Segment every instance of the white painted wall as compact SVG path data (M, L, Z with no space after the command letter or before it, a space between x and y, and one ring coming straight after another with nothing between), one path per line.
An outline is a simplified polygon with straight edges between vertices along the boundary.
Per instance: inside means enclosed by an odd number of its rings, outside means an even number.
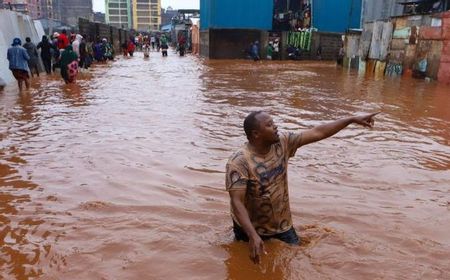
M25 42L25 38L30 37L33 43L37 44L41 39L44 32L42 25L38 22L34 22L29 16L8 10L0 10L0 76L6 83L10 83L14 81L14 77L9 69L9 63L7 59L7 50L11 45L14 38L17 37L21 39L23 45Z

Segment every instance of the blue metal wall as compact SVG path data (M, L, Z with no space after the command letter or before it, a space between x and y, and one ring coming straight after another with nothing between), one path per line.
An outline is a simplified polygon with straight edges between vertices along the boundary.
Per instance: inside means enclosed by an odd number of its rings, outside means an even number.
M273 0L200 0L201 18L200 26L202 31L210 28L225 29L247 29L272 30L273 4Z
M322 32L336 32L343 33L349 28L361 28L361 16L362 0L313 0L312 7L312 16L313 26Z

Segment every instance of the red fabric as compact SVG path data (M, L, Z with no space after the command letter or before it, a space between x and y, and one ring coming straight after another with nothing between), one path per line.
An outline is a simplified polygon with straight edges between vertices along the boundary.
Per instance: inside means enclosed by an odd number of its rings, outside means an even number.
M78 73L78 62L75 60L67 66L68 74L68 81L70 82L74 82Z
M128 45L127 49L129 53L130 52L134 52L135 48L135 45L131 42L129 42Z
M64 34L63 33L58 36L57 45L59 50L60 49L65 49L70 43L68 37Z
M180 36L179 40L179 44L182 45L184 45L186 42L186 38L184 36Z

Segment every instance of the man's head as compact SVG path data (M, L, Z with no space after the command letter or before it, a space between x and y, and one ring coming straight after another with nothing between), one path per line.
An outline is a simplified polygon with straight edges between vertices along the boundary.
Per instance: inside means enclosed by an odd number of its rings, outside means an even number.
M31 41L30 37L26 37L26 39L25 39L27 43L31 42Z
M262 111L251 112L245 119L244 122L244 130L247 136L247 139L251 142L260 142L269 145L273 144L279 141L278 131L277 127L274 123L272 117L268 114Z
M61 31L63 32L61 33L66 35L67 34L67 30L65 29L64 29Z
M20 38L14 38L13 41L12 46L20 46L22 44Z

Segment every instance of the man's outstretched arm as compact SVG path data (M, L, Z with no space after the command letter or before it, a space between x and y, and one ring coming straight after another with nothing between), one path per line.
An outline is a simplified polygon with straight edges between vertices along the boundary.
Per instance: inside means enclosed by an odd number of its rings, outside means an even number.
M254 263L259 263L261 255L265 252L263 239L262 241L261 237L257 233L251 222L248 212L244 204L246 190L232 190L229 192L231 200L231 206L233 207L233 211L239 223L249 238L249 243L250 257Z
M372 128L374 124L374 117L380 112L370 114L345 118L329 123L323 125L317 126L311 129L307 130L302 133L302 139L300 143L299 142L299 147L305 145L319 141L327 138L332 136L349 125L355 123L367 127Z

